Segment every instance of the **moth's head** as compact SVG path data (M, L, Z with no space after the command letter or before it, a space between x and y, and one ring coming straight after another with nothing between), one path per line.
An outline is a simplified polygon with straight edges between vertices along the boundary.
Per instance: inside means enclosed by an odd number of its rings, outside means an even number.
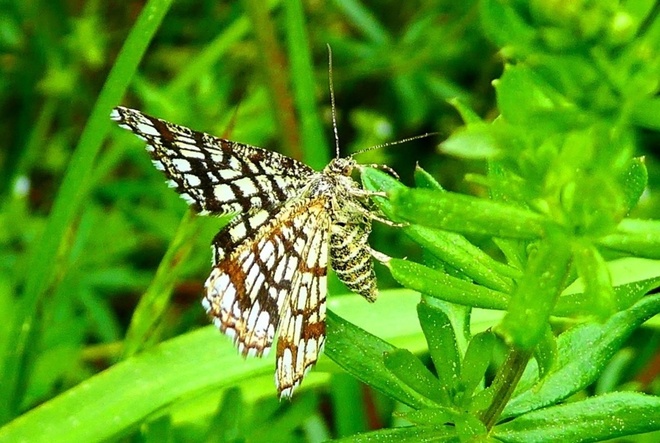
M351 157L346 157L344 158L336 158L331 161L326 168L326 171L329 172L345 176L350 176L356 164L355 160Z

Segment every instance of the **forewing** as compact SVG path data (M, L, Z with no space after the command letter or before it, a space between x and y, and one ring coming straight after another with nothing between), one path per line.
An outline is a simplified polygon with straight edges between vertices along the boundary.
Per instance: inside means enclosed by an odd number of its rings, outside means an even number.
M284 319L288 319L291 306L298 306L300 297L306 299L312 297L325 301L330 220L326 206L326 198L320 197L316 199L295 199L283 205L256 233L242 240L227 254L216 263L205 285L206 290L203 305L221 331L231 337L242 355L265 356L270 349L277 329L284 309ZM324 321L319 311L318 323ZM278 374L280 349L278 345ZM302 376L295 378L299 381Z
M156 168L163 171L169 180L169 184L198 212L220 214L235 212L245 212L262 208L269 209L296 196L313 170L307 166L293 159L274 152L219 138L149 116L139 111L117 106L111 114L111 118L146 141L148 150Z

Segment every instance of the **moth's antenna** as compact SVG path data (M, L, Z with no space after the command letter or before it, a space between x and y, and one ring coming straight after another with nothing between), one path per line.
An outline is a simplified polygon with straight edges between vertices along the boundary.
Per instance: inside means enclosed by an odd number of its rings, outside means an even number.
M437 132L430 132L432 133L427 133L399 140L376 145L363 149L362 149L350 155L352 156L373 150L391 146L401 144L420 139L440 134Z
M327 44L329 61L329 84L331 103L331 110L333 127L335 142L336 158L339 158L340 154L339 145L338 128L337 130L336 114L335 99L333 82L332 59L332 52L331 48L329 44Z

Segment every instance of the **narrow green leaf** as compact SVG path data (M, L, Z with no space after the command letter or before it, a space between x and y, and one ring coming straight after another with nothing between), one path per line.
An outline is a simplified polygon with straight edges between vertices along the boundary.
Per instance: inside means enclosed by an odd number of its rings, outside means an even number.
M244 16L239 16L232 22L230 26L223 28L213 40L204 46L200 53L196 53L190 59L188 63L181 67L175 78L166 86L164 93L169 96L177 96L187 89L190 85L199 80L200 72L208 72L212 67L216 63L229 51L232 46L244 38L250 31L251 25L248 17ZM272 11L277 5L278 7L282 0L269 0L266 7L268 11Z
M192 247L196 244L191 240L199 233L200 223L195 223L192 211L187 211L182 219L173 239L170 243L167 250L149 287L140 300L133 314L124 343L124 357L131 356L146 345L155 343L158 339L154 335L170 302L170 296L181 267L190 253Z
M433 361L440 383L448 393L455 387L459 379L461 370L461 360L456 339L452 325L447 315L441 310L432 306L427 303L421 302L417 308L418 315L421 326L429 346L429 352Z
M394 352L396 348L375 336L337 316L332 311L328 311L327 321L328 337L325 349L326 355L351 374L360 380L396 399L414 408L431 407L436 404L407 386L388 369L383 361L383 357L386 352Z
M445 191L442 187L432 175L425 170L418 164L417 164L414 171L414 178L416 187L430 190Z
M397 281L405 287L439 299L458 304L486 309L506 309L508 305L508 298L507 294L489 289L446 274L410 261L393 258L386 264Z
M554 367L557 357L557 341L550 325L548 325L542 338L539 342L534 352L534 356L539 367L539 378L544 378Z
M499 145L491 124L478 122L464 127L455 132L440 145L440 151L446 154L466 159L473 159L480 160L493 158L499 155L501 152Z
M547 118L543 123L547 125L563 121L567 122L572 118L577 119L578 107L546 81L539 72L526 65L506 65L503 74L495 83L498 106L503 117L509 123L523 126L538 123L537 119L552 115L552 119Z
M386 29L377 21L372 12L357 0L335 0L335 3L354 24L356 28L368 38L371 42L379 44L385 44L389 42L390 38Z
M363 397L365 392L361 388L361 382L352 376L346 373L338 373L332 375L329 385L331 400L333 423L333 427L337 437L342 437L369 430L367 419L367 405Z
M642 127L657 131L660 130L660 118L658 117L660 114L660 100L656 96L647 98L632 110L632 117L635 123Z
M454 423L458 414L454 409L443 407L438 407L434 408L430 408L418 410L411 410L400 414L401 417L412 423L417 425L438 426L451 422Z
M648 292L660 286L660 261L633 257L627 257L622 259L614 260L606 263L612 282L617 309L620 310L629 308ZM584 286L580 278L566 289L558 301L553 314L559 316L588 316L592 314L593 309L588 298L584 293Z
M395 443L444 442L455 442L457 438L455 426L449 426L438 427L414 426L384 429L356 435L336 440L337 443Z
M173 431L172 422L169 415L163 415L149 422L145 425L141 427L140 432L141 441L145 443L155 443L172 441Z
M507 265L499 263L479 248L475 246L461 235L453 232L449 232L417 225L410 225L401 229L414 241L434 256L455 269L468 278L491 289L502 292L509 292L513 286L512 280L502 275L499 270Z
M529 411L557 403L593 383L611 358L635 329L648 319L660 312L660 295L646 296L629 309L616 314L603 324L593 323L579 325L560 335L557 341L557 359L554 370L542 380L533 385L528 382L521 382L522 391L510 401L503 413L502 418L514 417ZM523 379L528 379L539 372L535 361L531 361L527 368Z
M205 441L208 443L232 443L244 438L244 411L246 406L239 388L229 388L223 394L221 402L217 411L212 418L207 431Z
M285 154L294 158L302 159L302 151L299 138L300 130L289 88L291 72L287 68L282 48L278 39L274 21L267 8L264 8L264 2L259 0L243 0L243 5L252 25L252 29L256 37L256 42L259 47L259 59L270 100L281 142L281 146Z
M648 171L643 157L638 157L630 160L629 165L623 173L619 180L623 189L628 211L632 210L637 204L648 184Z
M300 127L302 139L301 144L305 163L315 168L323 168L330 162L331 152L328 145L328 138L325 133L316 101L316 95L309 92L315 90L314 70L305 23L306 18L301 0L288 0L283 3L286 14L287 42L288 52L291 65L291 76L296 106L301 123Z
M660 259L660 221L654 220L625 219L620 222L616 233L604 236L598 239L599 244L614 250L628 253L641 257L656 259Z
M191 395L203 389L228 387L243 379L273 372L275 358L240 360L230 342L222 337L215 327L210 326L168 341L136 356L127 359L92 377L66 392L21 416L0 429L0 442L65 442L78 441L91 442L107 440L131 428L149 415L186 395ZM71 420L71 411L76 411L75 420Z
M543 217L530 211L500 202L494 201L448 192L441 192L422 189L404 189L391 190L389 199L397 216L404 220L424 226L458 232L508 238L527 239L535 239L543 236L545 230Z
M465 124L468 125L476 123L479 123L483 121L479 115L466 103L462 99L458 98L453 98L447 101L451 105L457 110Z
M592 315L601 320L607 319L618 310L615 293L613 289L609 272L605 261L600 253L592 243L584 241L574 241L572 247L573 260L575 264L578 274L581 277L585 287L584 297L589 301L592 309Z
M512 285L511 279L503 275L510 275L511 271L508 266L495 260L479 248L475 246L462 236L456 233L415 225L410 225L402 228L404 233L426 250L442 261L450 265L464 275L471 279L492 289L507 292L511 289ZM389 175L371 168L366 168L361 175L366 188L379 191L391 191L397 189L406 189L406 187ZM442 192L435 180L427 173L418 168L417 178L437 191ZM393 212L391 206L386 199L377 199L381 209L390 217Z
M368 302L362 297L356 295L331 297L328 300L328 308L345 320L386 341L395 347L405 348L417 354L427 351L427 345L417 317L416 307L420 300L419 293L406 289L379 290L378 298L373 304ZM485 323L492 324L494 319L481 320L479 327L483 328ZM333 334L333 330L329 330L328 335Z
M0 423L4 423L13 416L20 402L20 392L29 372L27 365L28 355L32 350L33 329L40 299L49 284L58 264L63 261L57 259L57 254L64 255L71 245L68 230L75 229L73 221L87 198L94 171L93 164L110 126L109 111L118 103L150 42L173 0L150 0L145 5L120 52L114 65L100 93L71 158L44 231L38 241L33 242L29 253L30 269L12 330L8 354L0 357L0 397L6 405L0 409Z
M514 45L521 49L533 47L531 43L536 37L537 31L531 26L521 17L517 14L516 9L511 7L502 1L494 0L485 0L479 3L479 9L482 26L488 38L500 47L508 47Z
M568 441L577 443L602 441L624 436L660 430L660 398L639 393L627 392L616 392L562 405L550 407L524 415L504 424L495 427L493 436L507 443L525 443L533 441Z
M77 441L92 442L112 439L131 430L139 423L176 403L209 390L221 390L240 383L252 386L252 379L268 378L265 388L252 393L258 397L275 397L276 393L272 378L275 366L274 357L241 359L228 339L220 334L215 327L210 326L167 341L123 361L90 378L60 395L25 413L0 429L0 442L55 443ZM377 335L419 353L427 347L418 324L415 308L420 296L407 290L381 291L376 304L370 304L357 296L335 297L328 299L329 306ZM331 354L335 337L342 337L342 329L334 329L331 319L328 323L327 349ZM314 371L337 368L323 356ZM381 351L378 355L381 371L399 383L383 366ZM310 386L314 374L309 375L302 387ZM343 349L348 353L353 351L345 343ZM394 348L381 340L387 350ZM71 411L76 411L75 420L71 420Z
M404 349L397 349L385 352L384 361L385 367L395 375L400 380L415 391L426 397L439 405L451 406L449 392L446 385L441 384L437 378L426 368L418 358L409 351Z
M455 423L458 436L461 441L475 442L484 441L486 436L488 432L485 425L476 417L470 414L461 414L457 416ZM476 437L485 438L482 440Z
M550 315L561 292L564 288L564 283L569 269L571 256L568 241L558 235L546 238L538 243L538 248L530 258L524 274L511 298L507 314L504 318L500 327L507 340L522 349L533 349L542 337L547 327Z
M492 332L486 331L475 335L470 342L465 356L461 365L462 370L461 375L461 390L463 394L463 400L462 404L466 405L472 395L484 378L485 373L491 363L493 350L495 343L495 338Z

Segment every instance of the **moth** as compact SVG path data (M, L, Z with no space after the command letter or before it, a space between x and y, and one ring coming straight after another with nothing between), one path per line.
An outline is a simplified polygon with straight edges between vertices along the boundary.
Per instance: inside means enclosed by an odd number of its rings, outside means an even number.
M262 357L269 353L277 333L275 381L280 398L290 396L316 361L324 347L328 264L332 266L338 277L348 288L372 302L377 296L376 281L368 239L374 219L388 223L372 205L369 197L385 194L362 189L352 177L352 171L363 168L351 157L335 157L320 173L296 160L275 152L220 138L152 117L134 109L116 106L111 115L112 119L144 140L154 165L165 174L169 183L197 213L216 215L236 213L235 218L216 235L212 242L213 266L206 283L202 304L219 329L231 338L241 355Z

